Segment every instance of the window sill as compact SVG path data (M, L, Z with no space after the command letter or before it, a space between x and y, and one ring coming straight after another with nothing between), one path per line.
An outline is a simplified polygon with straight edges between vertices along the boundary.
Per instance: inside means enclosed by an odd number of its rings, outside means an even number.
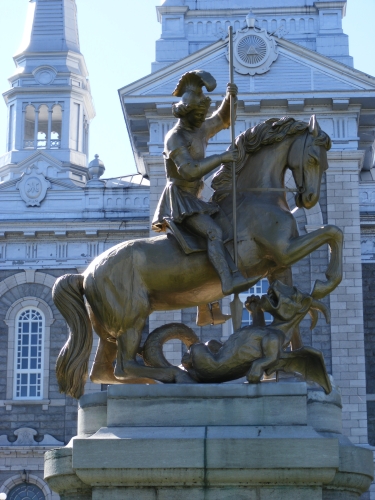
M38 399L28 399L20 400L22 399L19 399L15 400L3 400L2 402L6 407L6 411L12 411L12 407L15 406L37 405L42 405L42 409L44 410L48 410L49 405L51 404L51 400Z

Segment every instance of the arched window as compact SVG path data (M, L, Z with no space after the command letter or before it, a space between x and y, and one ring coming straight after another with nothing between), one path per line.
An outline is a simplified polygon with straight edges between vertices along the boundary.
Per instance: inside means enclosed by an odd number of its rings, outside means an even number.
M290 33L295 33L296 31L296 23L295 19L291 19L290 22L290 27L289 29Z
M37 149L46 149L47 147L48 132L49 110L47 105L41 105L39 109L38 125L37 134Z
M9 492L7 496L7 500L45 500L45 496L41 489L37 486L33 484L25 483L21 483L12 488Z
M44 317L41 311L33 307L29 307L19 312L16 321L15 368L14 387L14 399L42 399L43 395L43 366L44 334L45 324Z
M34 149L35 129L35 109L33 105L28 105L25 110L25 114L24 135L24 149Z
M301 18L299 22L299 31L303 33L306 31L305 24L305 19Z
M60 105L55 105L52 110L52 123L51 127L50 146L51 149L59 149L61 145L62 120L62 109Z
M57 149L61 147L62 119L63 114L61 104L56 104L52 106L44 104L40 105L34 104L30 104L26 106L24 113L24 149Z

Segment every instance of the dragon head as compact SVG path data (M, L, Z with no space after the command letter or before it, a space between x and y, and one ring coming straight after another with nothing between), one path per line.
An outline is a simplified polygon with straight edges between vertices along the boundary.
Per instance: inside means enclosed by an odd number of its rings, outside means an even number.
M264 312L268 312L277 320L285 322L292 320L298 315L302 315L302 319L306 314L310 314L312 319L311 330L315 327L318 320L318 311L323 313L328 324L330 321L330 313L328 308L321 302L315 299L310 295L302 292L295 287L286 285L276 279L270 286L266 295L263 295L260 300L260 306Z

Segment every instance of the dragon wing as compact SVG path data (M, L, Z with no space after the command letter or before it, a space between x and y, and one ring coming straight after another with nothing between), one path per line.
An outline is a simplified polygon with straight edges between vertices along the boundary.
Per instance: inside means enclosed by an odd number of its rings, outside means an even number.
M283 352L277 364L272 366L272 372L280 370L289 373L299 373L308 381L314 382L321 386L328 395L333 390L327 372L323 355L321 352L311 347L305 347L303 348L289 352Z

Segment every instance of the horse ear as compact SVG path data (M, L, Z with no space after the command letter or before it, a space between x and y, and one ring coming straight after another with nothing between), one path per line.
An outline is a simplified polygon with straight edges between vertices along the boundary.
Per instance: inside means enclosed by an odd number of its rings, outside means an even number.
M315 113L314 115L311 116L309 124L309 132L314 136L312 137L317 137L319 133L319 128L318 124Z

